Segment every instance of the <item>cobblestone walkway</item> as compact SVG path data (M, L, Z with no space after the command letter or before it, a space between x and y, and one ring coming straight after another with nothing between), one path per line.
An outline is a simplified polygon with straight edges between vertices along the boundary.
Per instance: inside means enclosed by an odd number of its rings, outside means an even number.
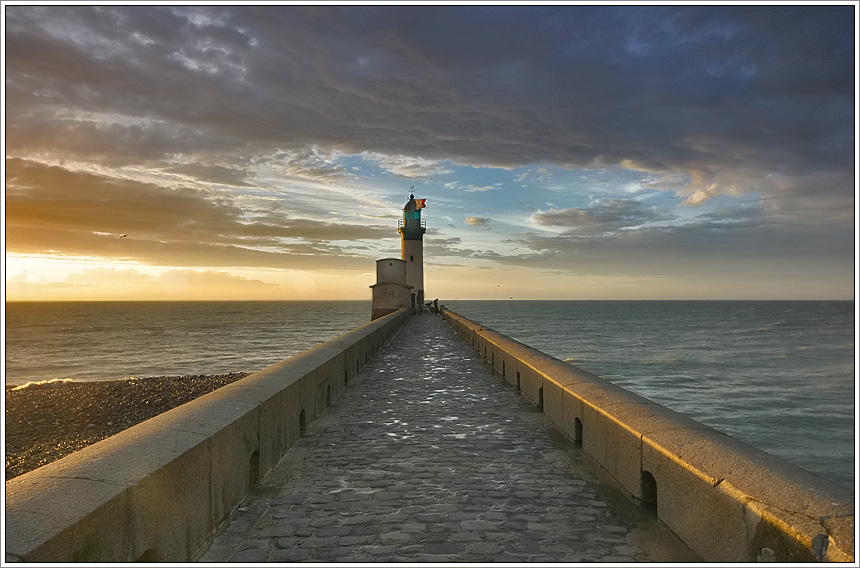
M573 471L568 454L555 448L545 430L537 426L541 415L524 408L520 395L504 387L456 336L440 316L411 317L354 383L290 450L200 560L206 562L485 562L628 562L648 560L632 543L627 529L592 488Z

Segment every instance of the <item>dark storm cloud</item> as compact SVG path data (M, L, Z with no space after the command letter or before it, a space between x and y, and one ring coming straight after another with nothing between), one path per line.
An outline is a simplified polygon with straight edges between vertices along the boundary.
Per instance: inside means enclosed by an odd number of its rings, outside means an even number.
M245 156L317 144L355 153L364 151L503 166L543 163L577 166L625 165L652 171L684 170L693 178L691 203L725 192L799 195L805 199L828 193L843 210L849 200L853 154L853 7L845 6L436 6L142 6L6 6L7 136L12 156L54 151L85 155L90 151L114 161L156 161L177 153ZM123 115L136 123L99 124L85 113ZM835 184L809 184L819 176L829 176Z

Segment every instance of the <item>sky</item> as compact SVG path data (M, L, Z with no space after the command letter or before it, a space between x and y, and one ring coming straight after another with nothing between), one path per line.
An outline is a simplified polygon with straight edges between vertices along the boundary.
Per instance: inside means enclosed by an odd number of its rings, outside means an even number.
M512 5L405 4L367 5L38 5L4 2L5 300L370 300L377 259L401 256L397 221L411 192L425 200L425 297L450 299L853 299L856 291L856 2L825 5Z

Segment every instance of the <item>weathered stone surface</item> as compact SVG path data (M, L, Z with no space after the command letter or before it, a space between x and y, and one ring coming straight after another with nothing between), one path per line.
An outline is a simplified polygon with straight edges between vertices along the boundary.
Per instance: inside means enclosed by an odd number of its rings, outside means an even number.
M627 529L584 480L576 476L568 455L557 451L544 429L541 414L526 411L517 392L504 387L457 337L441 318L429 315L410 318L325 414L315 421L258 488L256 500L269 507L265 515L252 527L243 527L247 550L231 555L225 540L227 531L217 536L206 561L344 562L359 563L399 562L411 563L604 561L609 558L627 562L648 560L627 538Z
M269 553L269 549L247 549L234 553L230 559L231 562L246 563L253 563L264 562L267 560Z
M270 559L273 562L293 562L304 561L310 556L311 552L309 549L295 548L280 550L276 550L272 552Z

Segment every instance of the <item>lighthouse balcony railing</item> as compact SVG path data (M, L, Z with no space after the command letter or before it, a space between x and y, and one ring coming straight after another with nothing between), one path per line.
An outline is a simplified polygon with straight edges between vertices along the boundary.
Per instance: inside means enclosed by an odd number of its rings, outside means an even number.
M398 219L398 228L417 228L426 229L426 220L422 219Z

